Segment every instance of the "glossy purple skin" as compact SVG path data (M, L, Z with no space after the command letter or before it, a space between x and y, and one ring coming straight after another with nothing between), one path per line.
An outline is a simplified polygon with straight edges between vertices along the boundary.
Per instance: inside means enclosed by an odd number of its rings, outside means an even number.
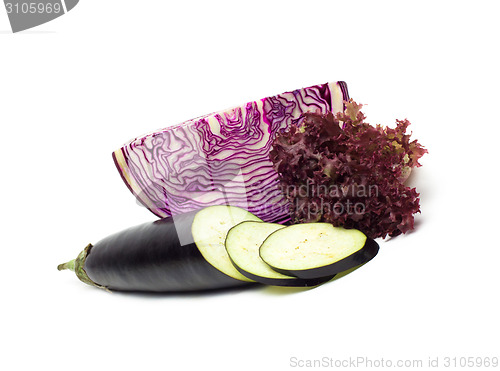
M253 285L249 282L237 280L221 272L206 261L195 244L190 242L182 245L180 235L190 234L194 213L188 213L175 217L175 224L173 218L166 218L132 227L107 237L94 244L85 260L84 267L86 273L93 282L110 290L145 292L189 292L232 288Z

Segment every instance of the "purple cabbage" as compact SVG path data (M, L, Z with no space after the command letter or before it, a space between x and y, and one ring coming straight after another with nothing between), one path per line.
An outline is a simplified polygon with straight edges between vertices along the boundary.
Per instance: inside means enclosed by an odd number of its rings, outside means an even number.
M293 125L300 125L306 112L339 112L344 110L344 102L349 100L346 83L337 82L312 86L247 103L241 106L214 113L135 139L113 153L115 163L123 179L138 201L160 218L200 209L207 206L224 204L242 207L265 221L282 223L290 220L288 202L281 191L278 175L269 157L270 150L277 133Z

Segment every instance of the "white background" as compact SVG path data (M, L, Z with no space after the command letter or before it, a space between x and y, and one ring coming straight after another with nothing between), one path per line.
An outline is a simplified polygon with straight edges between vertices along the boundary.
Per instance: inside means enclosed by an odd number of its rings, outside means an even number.
M326 358L337 360L361 357L376 361L422 360L425 367L430 356L444 366L445 357L500 357L499 316L498 167L499 106L498 1L429 1L252 1L175 1L83 0L65 16L26 32L12 35L5 10L0 9L1 241L0 245L1 323L1 370L207 370L296 370L294 362ZM429 151L411 180L421 194L421 209L415 233L380 242L381 252L372 262L346 277L311 290L256 289L211 295L163 296L112 294L84 285L69 272L57 272L57 264L75 257L85 245L132 225L156 219L136 203L115 169L110 152L140 134L220 109L297 88L344 79L354 100L364 103L369 122L393 125L396 118L409 118L413 134Z

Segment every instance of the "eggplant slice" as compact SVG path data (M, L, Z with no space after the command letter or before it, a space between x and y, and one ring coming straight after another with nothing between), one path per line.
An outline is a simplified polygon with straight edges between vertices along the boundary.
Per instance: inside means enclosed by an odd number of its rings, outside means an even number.
M328 223L307 223L303 224L292 225L274 232L267 237L260 247L260 257L274 270L285 275L306 279L311 279L334 275L371 260L378 253L379 247L377 243L358 230L335 227Z
M272 233L287 227L279 224L251 221L245 221L235 226L229 230L225 243L227 252L234 266L241 274L250 279L263 284L278 286L301 287L315 286L328 281L335 275L312 279L304 279L282 274L274 270L266 263L261 258L259 254L260 247L266 238Z
M203 209L195 215L191 229L193 239L203 257L213 266L222 272L233 278L243 281L254 282L240 273L231 262L225 247L225 242L228 231L233 227L238 224L245 221L256 221L261 222L262 220L251 213L239 207L222 206L211 206Z

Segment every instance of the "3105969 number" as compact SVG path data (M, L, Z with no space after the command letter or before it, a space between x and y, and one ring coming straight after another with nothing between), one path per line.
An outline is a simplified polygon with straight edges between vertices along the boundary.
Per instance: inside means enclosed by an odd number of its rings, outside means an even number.
M54 13L57 14L63 12L63 9L60 3L47 3L27 2L22 3L5 3L6 8L8 14L14 13L21 14L50 14Z
M484 368L493 367L499 367L499 361L498 357L444 357L444 367L463 368L467 367L468 368L475 368L486 367Z

